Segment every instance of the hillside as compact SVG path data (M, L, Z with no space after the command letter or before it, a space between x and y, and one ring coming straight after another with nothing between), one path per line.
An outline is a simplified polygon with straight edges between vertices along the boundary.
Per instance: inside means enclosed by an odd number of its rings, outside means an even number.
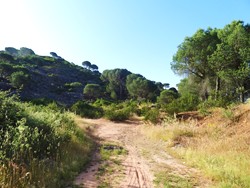
M54 100L62 104L66 105L70 105L83 98L83 89L87 83L101 83L99 71L92 71L69 62L58 56L57 57L41 56L31 53L22 54L20 53L10 53L10 51L2 51L0 54L0 90L10 90L14 93L19 93L22 100L28 100L44 98Z

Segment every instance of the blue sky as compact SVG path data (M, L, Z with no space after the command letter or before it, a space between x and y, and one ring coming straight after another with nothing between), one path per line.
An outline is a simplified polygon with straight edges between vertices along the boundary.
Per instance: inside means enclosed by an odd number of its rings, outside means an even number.
M151 80L169 83L171 87L175 87L179 82L182 77L175 75L171 69L170 64L179 44L181 44L186 36L191 36L200 28L205 29L209 27L215 28L221 28L235 20L241 20L246 23L250 23L250 0L187 0L0 0L0 15L1 19L0 38L0 51L7 47L16 47L14 48L27 47L33 49L37 55L48 55L52 50L67 60L79 65L86 60L98 66L101 72L106 69L125 68L134 73L139 73Z

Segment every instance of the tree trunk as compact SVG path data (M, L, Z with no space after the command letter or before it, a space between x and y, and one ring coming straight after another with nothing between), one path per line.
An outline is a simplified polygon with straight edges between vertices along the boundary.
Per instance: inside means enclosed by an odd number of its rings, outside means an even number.
M244 92L241 92L240 95L240 102L244 103Z
M220 90L221 81L219 77L216 78L216 82L215 95L215 101L218 97L218 94Z

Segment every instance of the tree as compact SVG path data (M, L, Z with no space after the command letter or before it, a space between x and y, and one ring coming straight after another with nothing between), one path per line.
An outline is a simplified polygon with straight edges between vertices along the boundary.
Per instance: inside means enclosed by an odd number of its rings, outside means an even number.
M50 55L55 59L60 60L64 60L62 57L57 55L58 54L54 52L50 52Z
M26 56L35 55L34 51L31 49L25 47L21 47L19 51L19 55L22 56Z
M111 70L104 70L101 76L101 79L105 82L107 87L106 88L107 92L110 93L111 97L115 99L126 99L128 94L128 92L126 86L126 77L132 73L126 69L113 69Z
M84 89L83 92L84 96L89 99L96 99L102 96L102 89L100 85L98 84L87 84Z
M13 56L18 56L19 52L20 51L15 48L11 47L6 47L5 50L6 52Z
M0 77L5 78L11 74L13 70L13 67L8 63L4 63L0 62Z
M6 53L0 53L0 61L5 62L13 62L14 60L13 56Z
M90 64L90 69L93 71L98 71L98 66L94 64L92 64L91 66Z
M216 83L216 97L221 89L221 85L224 84L224 92L231 92L238 91L235 93L240 93L240 97L241 101L244 101L244 93L247 88L245 87L249 79L249 68L248 63L250 60L250 26L245 24L241 21L234 21L230 24L226 25L223 29L219 30L218 35L222 42L217 45L217 49L212 55L209 60L210 66L215 73L217 78ZM228 88L232 88L231 91L228 91Z
M92 64L88 61L84 61L83 63L82 61L82 66L88 69L90 69L91 65Z
M173 71L179 74L187 76L189 81L191 81L198 88L198 92L203 99L207 99L208 95L215 92L215 99L222 96L236 95L241 90L239 99L243 100L245 98L242 96L249 88L249 75L248 70L250 59L250 25L246 25L241 21L234 21L227 25L222 29L217 29L199 30L191 37L187 37L179 47L177 52L173 58L173 62L171 64Z
M217 29L213 30L210 28L206 29L208 30L199 29L192 37L186 37L183 43L178 47L178 51L177 52L174 56L173 58L173 62L171 64L172 69L177 73L180 74L184 74L188 75L192 74L202 79L205 79L208 74L210 74L210 70L208 64L208 57L211 56L216 49L217 44L221 43L220 42L217 35Z
M199 83L204 83L205 85L203 87L210 87L205 83L209 83L205 80L214 78L214 73L211 69L209 62L209 57L213 54L217 47L220 42L217 29L208 28L207 30L200 29L191 37L187 37L182 44L178 47L178 51L174 56L171 65L172 70L177 73L181 75L192 76L196 79L193 79ZM206 93L208 93L208 88L207 88L205 92L201 95L205 96Z
M50 55L55 58L59 57L58 56L55 52L50 52Z
M127 76L126 82L126 86L128 91L130 95L131 96L135 98L139 98L153 100L156 98L156 94L158 90L158 86L153 82L149 80L138 74L131 74Z
M167 105L167 104L171 103L171 102L179 97L178 92L174 91L169 89L170 90L163 90L160 94L160 95L157 99L157 101L162 107Z

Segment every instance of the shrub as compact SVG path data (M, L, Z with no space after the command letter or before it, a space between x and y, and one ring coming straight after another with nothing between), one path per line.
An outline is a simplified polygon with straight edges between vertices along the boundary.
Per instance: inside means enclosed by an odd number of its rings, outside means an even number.
M15 72L11 74L11 78L10 79L11 83L14 87L19 88L26 85L28 83L29 79L29 75L24 73L23 71L17 71L19 72Z
M93 118L99 118L103 116L103 112L102 108L96 107L87 103L84 101L80 101L76 102L71 108L71 112L72 111L78 115L82 116L80 117Z
M102 89L100 85L98 84L87 84L84 88L83 93L86 98L91 99L95 99L101 97L102 93Z
M148 121L154 124L160 123L161 121L160 113L159 109L158 109L154 108L156 109L151 109L146 112L144 118L145 121Z
M105 117L110 120L113 121L124 121L129 119L131 113L130 113L129 109L126 108L122 109L114 109L110 108L112 109L105 110Z
M166 105L165 109L164 109L167 113L172 114L187 111L196 110L199 103L199 101L198 96L191 94L186 94L184 95L183 95L179 98L175 100L173 100L170 104Z
M79 88L82 87L82 83L78 82L74 82L70 83L67 83L64 85L67 90L70 91L74 91Z
M104 99L98 99L92 104L97 107L102 107L107 106L112 104L112 102Z
M8 97L8 93L4 92L0 92L0 183L1 187L65 187L66 182L74 177L80 170L83 165L86 164L88 158L86 154L90 152L91 143L81 131L77 129L74 122L69 114L58 111L53 107L36 106L31 103L20 103L16 97Z

